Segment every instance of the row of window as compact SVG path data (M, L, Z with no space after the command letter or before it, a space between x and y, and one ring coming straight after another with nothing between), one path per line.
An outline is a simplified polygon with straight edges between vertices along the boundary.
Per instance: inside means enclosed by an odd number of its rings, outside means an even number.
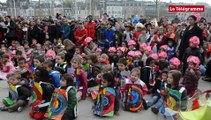
M120 11L109 11L106 13L111 14L122 14L122 12Z

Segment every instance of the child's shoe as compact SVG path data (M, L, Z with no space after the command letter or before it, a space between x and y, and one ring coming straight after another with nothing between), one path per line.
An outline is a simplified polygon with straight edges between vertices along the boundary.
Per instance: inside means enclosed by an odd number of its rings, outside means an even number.
M151 110L154 114L158 114L159 110L158 108L154 107L152 107Z

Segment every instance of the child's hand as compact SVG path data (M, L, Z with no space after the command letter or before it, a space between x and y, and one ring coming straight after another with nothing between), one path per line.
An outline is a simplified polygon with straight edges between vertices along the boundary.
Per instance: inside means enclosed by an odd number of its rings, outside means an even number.
M189 72L194 73L194 70L192 69L189 70L191 71Z
M31 109L35 112L39 112L39 107L37 106Z

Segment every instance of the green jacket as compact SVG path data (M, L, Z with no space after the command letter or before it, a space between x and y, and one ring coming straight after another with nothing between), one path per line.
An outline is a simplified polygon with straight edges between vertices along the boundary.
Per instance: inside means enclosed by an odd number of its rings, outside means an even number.
M76 118L77 112L77 102L76 93L76 89L77 88L73 87L68 91L67 98L68 96L68 103L67 108L64 114L63 119L64 117L67 118ZM62 87L61 89L63 89Z

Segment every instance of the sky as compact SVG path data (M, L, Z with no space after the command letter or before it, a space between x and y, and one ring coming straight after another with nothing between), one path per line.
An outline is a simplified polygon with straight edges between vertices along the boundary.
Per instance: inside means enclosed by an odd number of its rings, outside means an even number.
M209 4L210 6L211 4L211 0L171 0L174 4L175 1L176 3L179 2L192 3L201 2L205 2ZM162 1L167 2L171 1L169 0L160 0ZM2 2L6 2L6 0L0 0ZM37 0L36 0L34 1L39 1ZM138 0L140 1L142 0L140 0ZM143 0L144 1L146 0ZM151 1L153 0L150 0ZM156 0L154 0L154 1L155 1ZM148 1L149 1L149 0L148 0Z

